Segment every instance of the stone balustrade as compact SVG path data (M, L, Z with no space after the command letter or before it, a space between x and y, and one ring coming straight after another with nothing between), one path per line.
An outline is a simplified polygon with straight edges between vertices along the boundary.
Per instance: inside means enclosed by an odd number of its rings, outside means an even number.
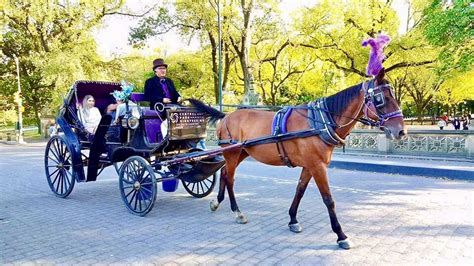
M352 131L350 135L346 138L346 144L344 148L347 151L358 151L371 153L400 154L427 156L437 156L474 158L474 130L412 130L408 132L408 135L399 140L390 140L386 138L384 133L377 129L357 129ZM216 143L215 128L209 128L207 140L210 143Z

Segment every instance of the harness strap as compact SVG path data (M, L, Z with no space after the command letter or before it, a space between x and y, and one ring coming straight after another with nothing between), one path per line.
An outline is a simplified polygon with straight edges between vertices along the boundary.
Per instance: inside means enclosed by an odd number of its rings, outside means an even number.
M278 135L287 133L287 123L288 119L292 112L293 108L286 105L285 107L278 111L274 116L272 123L272 136L276 136ZM291 168L295 167L289 158L283 143L278 139L275 143L277 148L278 154L282 163Z
M326 98L321 98L316 101L312 102L308 104L308 116L311 118L308 121L310 127L316 129L321 130L320 137L326 144L330 145L339 146L344 144L344 139L340 138L335 131L334 127L337 126L332 117L327 111Z
M287 154L286 150L285 150L283 142L279 141L277 141L276 144L278 152L280 159L287 167L293 168L296 166L294 165L293 165Z
M233 139L227 139L225 140L218 140L217 143L218 145L225 144L234 144L238 143L238 141Z
M227 117L229 116L225 116L222 123L224 123L224 125L226 129L228 137L229 138L224 140L218 139L217 143L218 145L225 144L235 144L239 142L238 140L232 139L232 137L230 133L230 131L227 125Z

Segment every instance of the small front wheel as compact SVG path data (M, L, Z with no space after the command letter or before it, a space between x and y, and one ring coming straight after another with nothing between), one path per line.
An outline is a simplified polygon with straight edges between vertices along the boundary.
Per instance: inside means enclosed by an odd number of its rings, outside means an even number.
M216 173L214 173L214 174L205 179L201 181L194 182L190 182L183 180L182 179L182 183L185 189L188 193L194 197L198 198L202 198L205 197L211 193L216 183Z
M46 177L51 190L57 197L66 198L73 190L75 183L75 172L73 168L71 152L64 139L60 136L56 135L49 140L46 147L44 160Z
M155 173L150 165L143 157L137 156L132 156L126 160L120 168L119 181L120 190L122 198L128 210L132 213L139 216L145 216L153 207L157 193L157 185Z

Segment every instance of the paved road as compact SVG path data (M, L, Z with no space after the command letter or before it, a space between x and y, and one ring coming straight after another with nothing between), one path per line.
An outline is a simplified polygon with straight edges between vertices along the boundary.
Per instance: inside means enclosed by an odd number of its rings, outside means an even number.
M235 224L227 199L216 213L209 212L209 201L216 197L216 192L203 199L192 199L181 187L174 193L159 192L154 209L145 217L137 217L128 213L119 196L117 177L113 170L104 172L96 183L78 183L68 199L55 198L49 190L43 172L43 144L24 146L0 145L0 264L154 264L181 265L250 264L267 265L276 264L325 265L344 264L369 265L392 264L443 264L456 265L472 263L474 242L474 183L421 177L330 169L329 174L340 220L345 232L357 246L350 250L340 250L335 243L336 237L331 231L327 213L313 182L308 189L300 207L299 219L305 229L301 234L294 234L287 229L288 211L297 183L298 170L281 167L268 167L252 161L245 161L237 173L236 192L240 206L251 222L245 225Z

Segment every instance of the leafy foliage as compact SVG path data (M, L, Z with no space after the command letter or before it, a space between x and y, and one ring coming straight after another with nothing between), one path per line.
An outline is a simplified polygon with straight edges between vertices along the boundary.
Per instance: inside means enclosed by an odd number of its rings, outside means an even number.
M474 8L471 1L465 0L457 0L453 1L452 5L446 5L445 1L435 0L425 11L426 18L424 22L424 32L429 42L437 46L443 47L442 52L438 55L443 63L444 70L457 69L455 70L466 71L472 68L474 61L473 48L474 50L474 29L473 25L474 17Z
M100 23L101 18L116 11L123 5L123 1L117 0L106 0L99 3L95 1L56 1L43 0L39 1L2 1L2 8L0 12L3 32L0 42L1 53L0 60L8 67L1 74L6 83L14 84L16 75L14 65L14 57L19 58L21 83L26 115L35 117L37 125L40 131L40 114L44 109L56 105L62 93L74 80L91 76L95 72L96 64L99 60L95 52L95 44L89 31ZM2 89L0 94L7 95L11 93L12 86L7 86L6 90Z

